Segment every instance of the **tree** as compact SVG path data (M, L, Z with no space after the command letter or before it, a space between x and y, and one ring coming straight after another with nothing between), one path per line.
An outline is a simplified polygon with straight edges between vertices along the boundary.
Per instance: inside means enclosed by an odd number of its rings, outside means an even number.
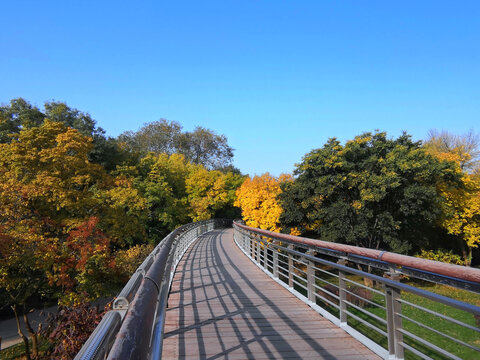
M420 142L413 142L408 134L404 134L396 139L387 139L385 133L378 132L373 134L365 133L342 146L335 138L331 139L320 149L314 150L305 156L294 172L296 178L294 182L283 183L283 191L279 196L284 211L279 219L285 228L297 227L303 232L312 232L322 239L372 248L380 248L397 252L406 252L413 248L418 249L428 245L441 213L440 203L443 199L437 192L437 185L441 182L448 184L458 184L460 179L451 163L439 161L425 152Z
M440 160L452 163L461 181L460 186L451 186L447 183L438 184L438 190L445 200L441 204L443 215L440 220L441 226L458 240L466 266L471 264L473 248L477 248L480 243L480 180L478 173L479 139L472 131L462 136L453 135L447 132L439 132L431 131L429 140L425 144L426 150Z
M232 216L231 211L234 206L235 191L241 183L243 179L242 175L230 173L223 173L217 170L207 170L203 165L191 165L189 174L186 180L186 189L190 211L190 216L193 221L207 220L216 217L227 217Z
M233 149L227 144L227 138L223 135L216 135L213 131L200 127L196 127L194 131L181 134L178 140L178 149L180 153L184 154L187 160L197 164L202 164L208 169L219 169L230 165L233 155Z
M122 209L120 200L123 196L109 192L114 183L100 165L91 163L87 157L93 145L91 138L80 134L78 130L67 127L61 123L45 120L41 126L23 129L8 143L0 144L0 266L0 285L9 295L16 318L23 312L25 324L34 341L34 354L36 350L35 333L29 324L27 315L31 299L54 295L67 302L96 298L108 290L103 284L113 265L113 258L110 253L112 241L118 241L113 230L99 219L110 212L104 210L111 206L118 213L118 208ZM127 219L131 222L131 218L117 215L116 219L121 225ZM126 185L122 192L132 193ZM100 229L100 223L106 227ZM107 194L99 196L103 191ZM99 200L110 199L104 202Z
M450 160L458 163L462 171L471 172L478 170L480 163L480 137L472 130L462 135L457 135L444 131L430 130L427 139L425 143L425 147L430 153L440 157L442 160Z
M149 152L153 152L157 154L164 153L170 155L177 153L184 155L187 161L203 165L208 169L216 169L225 168L229 166L233 157L233 149L227 144L227 138L223 135L217 135L212 131L198 126L193 132L182 132L182 126L176 122L162 119L158 121L146 124L136 132L129 131L122 134L117 138L119 142L125 144L128 149L139 157L144 156Z
M77 109L69 107L66 103L53 101L51 102L45 102L43 112L26 101L21 98L10 100L10 105L5 105L0 107L0 143L7 143L16 138L21 130L25 130L40 126L44 123L46 119L61 123L71 128L79 130L81 134L92 138L93 142L93 146L89 153L89 160L95 163L100 164L108 170L114 170L116 166L126 160L126 154L122 152L115 139L105 137L105 131L101 128L96 126L96 121L87 113L82 112Z
M248 226L250 226L277 232L281 230L279 219L282 212L282 208L276 199L281 192L280 184L285 182L292 181L292 176L283 174L276 178L267 173L261 176L247 177L236 192L237 200L236 198L235 205L240 207L242 212L242 217Z
M138 174L135 180L135 184L146 201L148 212L148 217L147 226L149 233L149 238L154 239L157 243L167 234L175 228L189 221L187 196L185 188L185 180L188 176L189 166L183 155L176 154L168 155L165 153L158 154L150 153L146 157L142 158L137 168Z
M145 124L137 132L129 131L122 133L118 138L119 141L125 143L131 151L135 151L144 154L151 152L158 154L163 153L170 155L176 152L178 139L181 133L182 127L178 122L172 121L170 122L165 119L159 119L161 120Z
M14 136L20 132L20 130L42 125L45 116L38 108L33 106L22 98L18 98L10 100L10 105L5 105L0 107L0 143L7 143L11 141Z

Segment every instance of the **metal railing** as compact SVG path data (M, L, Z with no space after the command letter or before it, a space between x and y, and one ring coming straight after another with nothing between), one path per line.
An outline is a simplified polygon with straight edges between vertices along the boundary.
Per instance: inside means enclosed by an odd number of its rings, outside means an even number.
M480 307L464 301L455 300L440 293L447 288L455 292L451 286L462 289L456 291L465 294L480 293L480 270L426 260L380 251L304 238L252 228L234 221L234 239L241 250L258 266L272 278L325 317L343 329L385 359L480 359ZM401 283L401 278L410 278L409 284Z
M113 310L108 311L75 358L75 360L108 359L161 359L165 313L168 295L175 270L180 260L190 245L201 235L216 228L231 226L231 220L214 219L183 225L172 232L161 241L147 257L132 276L113 303Z

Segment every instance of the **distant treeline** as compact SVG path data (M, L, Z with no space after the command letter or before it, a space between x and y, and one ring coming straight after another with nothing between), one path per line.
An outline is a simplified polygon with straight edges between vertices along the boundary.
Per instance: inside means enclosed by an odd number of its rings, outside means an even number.
M90 116L61 102L46 102L42 110L20 98L0 107L0 297L1 311L12 305L16 316L27 313L34 304L54 299L65 304L80 304L109 294L127 279L156 243L180 224L217 217L244 219L248 225L344 243L411 254L421 253L424 257L470 265L473 251L480 241L480 177L478 169L478 139L473 132L460 137L445 133L433 132L425 143L413 141L407 133L393 140L381 132L363 134L343 144L332 138L323 147L307 153L292 175L273 177L267 174L250 178L232 166L233 151L224 136L202 127L186 133L179 123L161 120L147 124L137 131L128 131L115 138L108 137ZM28 327L31 336L35 339L35 331Z

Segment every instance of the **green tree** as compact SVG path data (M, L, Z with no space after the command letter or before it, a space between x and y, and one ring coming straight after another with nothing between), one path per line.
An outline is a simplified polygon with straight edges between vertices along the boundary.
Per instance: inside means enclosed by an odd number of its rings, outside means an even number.
M157 154L164 153L171 155L175 153L184 155L187 162L204 165L208 169L217 169L228 168L231 164L233 156L233 149L228 145L227 138L223 135L218 135L214 132L208 129L202 127L198 127L192 132L182 132L182 126L176 122L163 119L158 121L146 124L136 132L129 131L122 134L118 137L118 141L123 144L133 153L140 157L144 156L149 152L153 152Z
M279 219L285 228L297 228L303 232L313 232L321 239L372 248L380 248L404 253L413 248L422 248L428 244L441 213L440 203L442 199L437 190L438 183L459 183L460 179L451 163L440 161L426 153L419 142L413 142L408 134L404 134L396 139L388 139L385 133L378 132L373 134L367 133L361 135L343 145L335 139L331 139L320 149L314 150L305 156L294 172L296 178L294 182L287 182L282 185L283 191L279 196L284 211Z
M101 165L108 170L112 170L127 159L127 155L118 145L116 139L105 137L105 131L101 128L96 126L96 121L87 113L82 112L77 109L69 107L66 103L53 101L51 102L45 102L43 112L22 98L18 98L10 101L9 105L0 106L0 143L7 143L18 136L19 131L41 126L46 119L61 123L71 128L79 130L81 134L92 138L93 142L93 146L89 153L89 160L93 162Z
M21 129L25 129L33 127L39 126L43 123L45 116L38 108L33 106L25 100L21 98L11 100L9 105L0 106L0 143L7 143L11 141L13 137L19 133Z
M135 180L135 184L146 201L148 209L148 221L147 225L149 238L158 242L169 232L180 225L189 222L187 196L185 186L185 180L188 176L189 166L183 155L175 154L169 155L162 153L158 155L150 153L140 161L137 169L138 175Z
M216 135L213 131L197 126L193 132L186 132L181 135L178 140L178 151L185 155L186 159L196 164L202 164L208 169L220 169L226 167L230 164L233 157L233 149L227 144L227 138L223 135Z

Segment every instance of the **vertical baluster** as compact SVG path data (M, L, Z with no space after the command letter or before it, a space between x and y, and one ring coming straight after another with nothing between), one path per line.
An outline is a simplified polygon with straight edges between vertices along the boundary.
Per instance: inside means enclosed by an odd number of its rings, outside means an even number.
M315 286L314 287L315 281L315 280L314 262L309 259L307 261L307 290L308 300L312 302L316 303ZM315 255L315 251L313 249L309 249L306 253L308 255L314 256ZM305 257L304 260L306 260Z
M276 247L272 247L273 266L273 276L277 278L279 277L278 264L278 251ZM275 243L277 243L276 241Z
M345 279L346 277L346 273L340 270L339 271L338 273L339 277L339 285L338 283L339 290L338 295L339 293L339 316L341 324L342 325L346 326L347 324L347 312L346 314L347 306L346 302L347 298L346 287L347 287ZM336 262L340 265L346 265L347 261L346 259L340 259Z
M403 335L400 331L403 327L402 319L400 315L402 311L401 307L401 303L397 300L401 298L401 291L394 287L385 284L387 319L388 348L390 356L395 357L395 359L404 359L404 350L401 344L403 341ZM392 272L387 272L386 276L395 281L399 280L400 276L398 273Z
M258 235L255 236L256 246L256 260L259 265L260 265L260 242L258 238Z
M293 261L293 257L291 253L288 253L288 275L289 279L288 284L289 287L293 288L294 283L293 282ZM294 248L294 246L292 245L288 245L287 249L293 250Z
M266 239L265 240L264 244L263 242L263 246L264 252L263 250L264 264L264 269L268 271L268 243Z

